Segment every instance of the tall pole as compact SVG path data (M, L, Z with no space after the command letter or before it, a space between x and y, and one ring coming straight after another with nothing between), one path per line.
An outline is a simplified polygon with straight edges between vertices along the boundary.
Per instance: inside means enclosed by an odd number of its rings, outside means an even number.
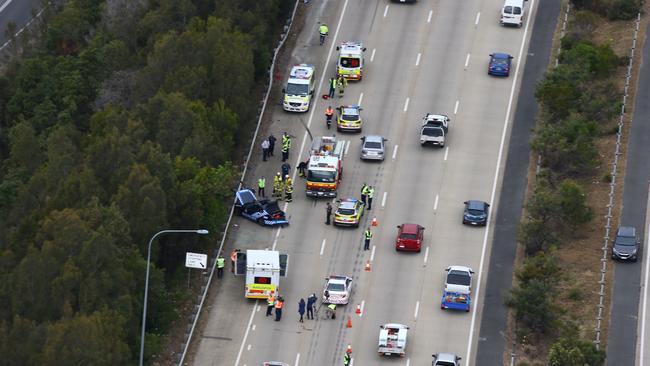
M153 236L150 240L148 245L147 254L147 262L144 293L143 308L142 319L141 334L139 366L143 366L144 350L145 340L146 318L147 313L148 293L149 278L150 268L151 250L153 241L160 235L168 233L194 233L204 235L209 234L208 230L201 229L199 230L164 230L160 231Z

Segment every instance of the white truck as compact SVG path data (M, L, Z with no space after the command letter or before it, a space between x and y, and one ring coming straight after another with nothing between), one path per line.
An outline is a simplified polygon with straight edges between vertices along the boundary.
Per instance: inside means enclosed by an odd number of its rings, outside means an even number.
M314 75L315 69L313 65L309 64L300 64L292 67L286 86L282 91L284 95L283 102L283 108L285 111L296 112L308 112L314 91Z
M450 121L448 116L444 115L430 114L428 113L423 119L420 134L420 143L423 147L428 144L436 145L441 148L445 146L446 140L448 133L448 125Z
M407 338L407 334L409 327L405 325L397 323L388 323L380 326L380 330L378 346L378 352L380 356L385 356L398 355L402 357L405 356Z
M259 250L248 250L245 252L238 252L236 261L235 272L236 275L246 275L245 294L246 298L266 299L270 295L277 295L279 291L280 276L285 278L288 266L288 255L277 251Z

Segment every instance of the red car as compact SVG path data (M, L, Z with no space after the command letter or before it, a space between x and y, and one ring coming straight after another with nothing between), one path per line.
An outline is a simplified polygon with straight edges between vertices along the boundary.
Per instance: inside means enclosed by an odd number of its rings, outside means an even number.
M398 230L398 234L396 240L395 247L397 251L403 250L406 251L413 251L420 252L421 250L424 230L425 228L417 224L406 223L401 225L397 226Z

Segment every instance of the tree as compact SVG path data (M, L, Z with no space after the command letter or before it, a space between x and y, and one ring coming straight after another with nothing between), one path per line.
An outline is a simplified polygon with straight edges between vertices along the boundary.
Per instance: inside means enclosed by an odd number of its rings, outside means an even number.
M559 191L560 205L562 212L562 217L567 226L574 229L578 226L589 222L593 217L593 213L586 203L586 195L580 185L576 182L572 180L565 180L560 184Z
M552 297L552 289L541 281L537 279L533 279L528 282L517 287L511 290L506 300L506 304L514 309L517 319L534 332L546 333L552 329L557 310L551 301Z
M35 131L32 127L30 123L23 120L11 128L9 133L10 141L10 162L21 170L27 175L31 174L43 163L43 156L41 148L42 143L38 138Z
M605 351L596 349L595 343L580 338L577 334L570 336L563 336L552 344L549 354L549 365L554 366L600 366L604 364L605 358Z

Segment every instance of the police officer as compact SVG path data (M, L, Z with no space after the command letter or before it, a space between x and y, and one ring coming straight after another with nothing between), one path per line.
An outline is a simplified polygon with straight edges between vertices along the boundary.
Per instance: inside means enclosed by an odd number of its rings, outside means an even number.
M261 197L265 197L265 183L266 181L264 177L262 177L258 179L258 196Z
M330 202L327 202L326 211L326 225L330 225L330 220L332 213L332 206Z
M361 190L361 200L365 206L367 203L367 191L368 187L366 183L363 183Z
M334 97L337 84L337 82L336 78L330 78L329 83L329 94L328 94L330 99Z
M293 184L292 179L288 176L290 175L286 175L284 184L285 186L284 188L286 201L288 202L292 202Z
M347 353L347 351L344 355L343 362L344 362L344 366L348 366L349 365L351 361L351 357L350 353Z
M217 259L217 278L222 278L225 265L225 259L222 254L219 254L219 255Z
M320 41L320 45L323 45L325 41L325 38L328 34L328 28L326 24L324 23L320 25L319 30Z
M368 206L368 210L371 210L372 206L372 202L374 194L374 189L372 186L368 186L366 191L367 193Z
M282 177L284 177L288 176L291 167L290 166L287 162L284 162L281 166Z
M282 137L282 162L284 162L288 159L289 155L289 151L291 147L291 139L289 135L285 132Z
M371 238L372 238L373 234L370 229L370 227L368 227L364 233L364 251L367 250L369 250L369 246Z
M308 297L307 304L307 318L313 320L314 318L314 309L317 299L317 298L314 292Z

